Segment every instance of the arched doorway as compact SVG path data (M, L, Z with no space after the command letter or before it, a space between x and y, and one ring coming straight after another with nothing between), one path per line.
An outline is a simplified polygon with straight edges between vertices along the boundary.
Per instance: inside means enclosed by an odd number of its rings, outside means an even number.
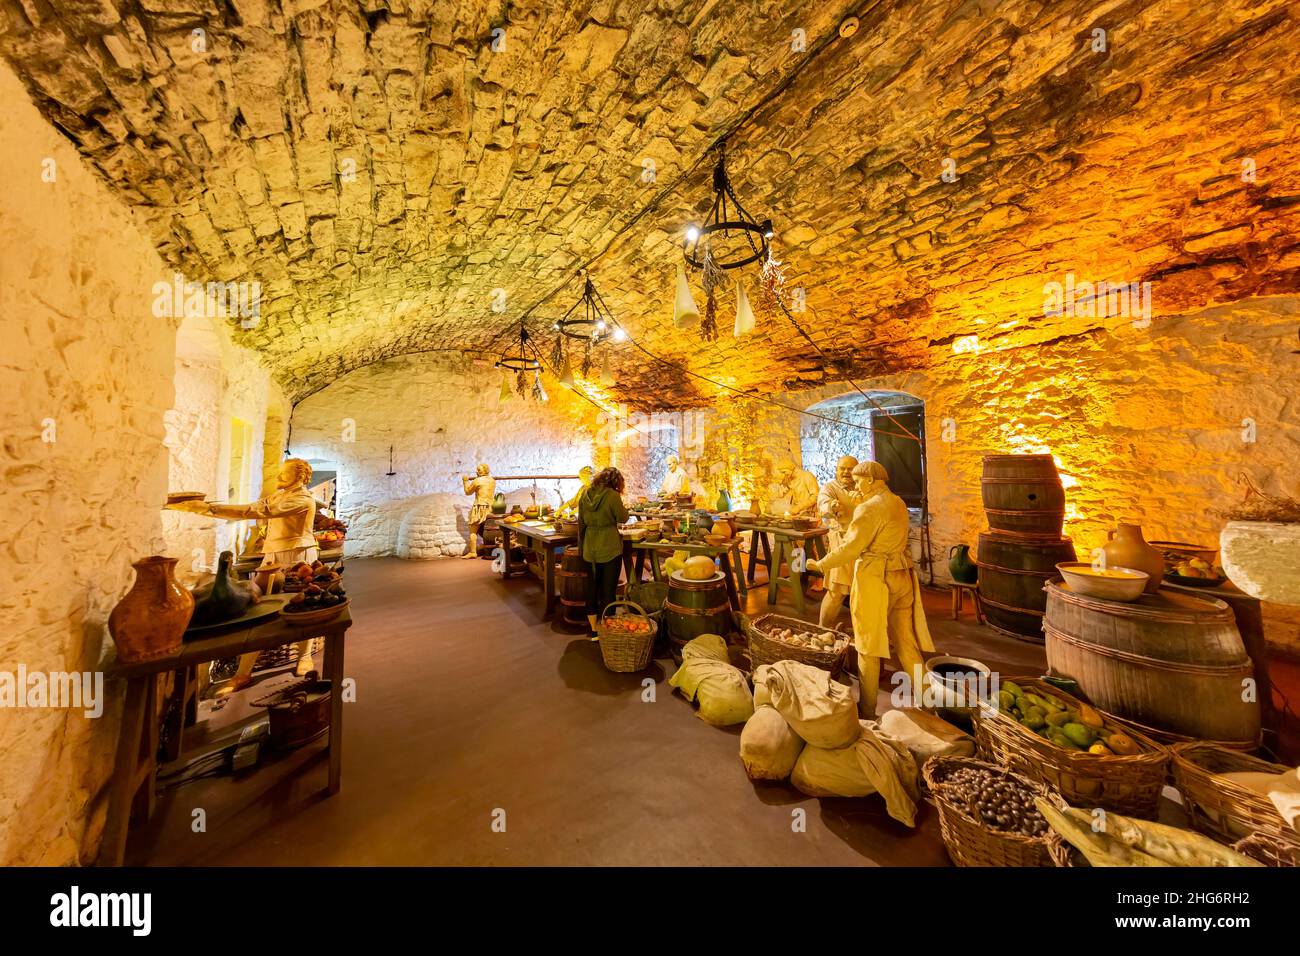
M836 462L844 455L880 462L889 472L891 488L913 509L922 509L925 496L924 401L905 392L879 391L854 391L813 404L805 410L822 417L803 415L801 425L801 448L804 466L823 482L833 477Z

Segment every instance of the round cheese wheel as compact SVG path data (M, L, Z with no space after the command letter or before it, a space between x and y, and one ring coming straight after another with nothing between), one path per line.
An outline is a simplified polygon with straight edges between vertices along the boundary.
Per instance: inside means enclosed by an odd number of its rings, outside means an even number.
M683 577L693 580L706 580L713 577L716 571L713 559L702 555L698 555L688 558L685 562L681 572Z

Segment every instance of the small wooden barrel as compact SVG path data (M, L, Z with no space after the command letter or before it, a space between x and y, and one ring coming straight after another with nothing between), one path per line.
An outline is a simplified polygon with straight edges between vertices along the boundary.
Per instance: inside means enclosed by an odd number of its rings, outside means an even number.
M995 532L984 532L979 535L977 562L979 568L978 589L986 618L993 627L1019 638L1042 642L1042 624L1046 603L1045 584L1058 574L1055 564L1075 560L1076 554L1072 541L1067 537L1018 535Z
M560 568L557 572L563 619L569 623L580 625L587 623L587 591L588 569L586 562L582 560L580 548L576 546L569 546L564 549Z
M663 605L669 638L675 644L682 645L704 634L717 634L725 637L733 629L731 613L724 575L720 572L705 580L685 579L678 570L670 575L668 595Z
M1064 489L1052 456L1048 454L1023 455L1001 454L984 456L981 484L983 502L990 528L1013 533L1059 536L1062 532L1065 509Z
M1257 743L1260 727L1259 693L1245 694L1245 681L1255 674L1228 604L1216 599L1195 597L1167 587L1130 603L1101 600L1076 593L1061 581L1047 584L1045 625L1047 661L1052 674L1076 679L1080 691L1103 711L1159 731L1238 746Z

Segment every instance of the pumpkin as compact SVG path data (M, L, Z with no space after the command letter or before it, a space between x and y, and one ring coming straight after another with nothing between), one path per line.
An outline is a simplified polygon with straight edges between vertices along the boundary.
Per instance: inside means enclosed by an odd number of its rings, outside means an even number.
M702 555L689 557L685 562L681 571L682 577L691 580L707 580L714 576L716 569L713 559Z

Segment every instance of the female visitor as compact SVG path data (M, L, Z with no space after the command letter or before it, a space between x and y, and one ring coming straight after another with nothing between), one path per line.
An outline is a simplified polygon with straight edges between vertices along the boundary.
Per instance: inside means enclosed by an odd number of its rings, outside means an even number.
M616 600L623 549L617 525L627 521L628 513L621 497L626 482L618 468L608 467L600 472L580 497L578 506L579 538L582 559L588 564L587 601L588 620L594 636L598 617L607 605Z

